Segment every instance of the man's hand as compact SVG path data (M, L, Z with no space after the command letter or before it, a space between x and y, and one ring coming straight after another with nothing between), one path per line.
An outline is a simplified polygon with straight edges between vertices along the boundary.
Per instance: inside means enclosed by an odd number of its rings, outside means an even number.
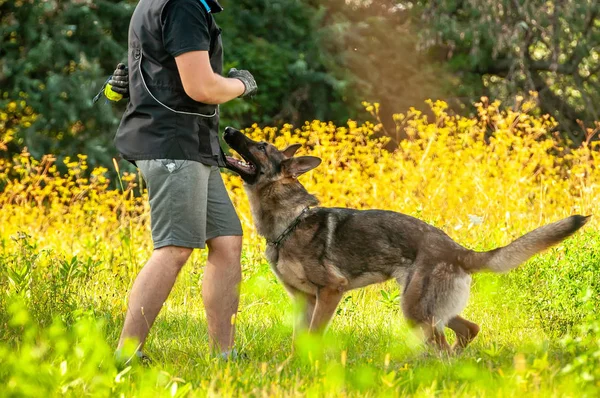
M124 97L129 97L129 92L128 69L126 65L119 63L114 72L106 81L101 88L97 95L93 98L92 102L96 103L103 94L109 101L118 102Z
M128 70L127 66L122 63L119 63L116 68L111 77L109 78L108 83L111 87L110 89L114 92L122 95L123 97L128 98L129 96L129 91Z
M228 73L227 77L231 78L235 78L239 80L243 83L245 87L245 91L242 95L242 97L254 95L257 91L257 84L254 78L250 72L246 70L239 70L232 68Z

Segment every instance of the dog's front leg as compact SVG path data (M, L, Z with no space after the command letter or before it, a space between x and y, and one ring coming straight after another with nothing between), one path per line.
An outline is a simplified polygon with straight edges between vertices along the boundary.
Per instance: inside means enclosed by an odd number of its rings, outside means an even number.
M310 326L310 332L323 332L327 326L333 315L343 295L343 291L326 287L318 289L316 300L316 305Z
M294 324L294 334L296 333L296 329L305 329L309 327L312 319L316 304L316 296L303 292L284 282L282 282L286 290L293 300L302 307L302 317L299 322L295 321Z

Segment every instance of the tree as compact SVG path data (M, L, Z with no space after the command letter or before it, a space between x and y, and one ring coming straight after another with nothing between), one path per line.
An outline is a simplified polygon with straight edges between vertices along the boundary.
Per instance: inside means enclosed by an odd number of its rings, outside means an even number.
M345 121L353 112L344 105L345 82L342 77L331 74L328 68L328 54L321 51L319 37L323 13L319 7L305 0L222 0L225 12L215 15L218 24L222 25L226 62L225 71L232 67L247 69L253 73L259 85L258 93L254 99L224 104L222 113L226 123L230 120L244 126L255 122L263 125L288 123L299 124L315 118L339 121Z
M118 61L126 60L127 30L136 1L84 0L52 1L21 0L11 1L0 0L0 109L23 99L37 118L29 128L14 120L4 121L4 130L19 127L19 131L10 145L13 152L26 146L36 158L49 152L58 156L87 153L90 165L112 165L110 158L116 155L112 141L124 104L117 106L91 102L92 98ZM228 0L222 0L227 12L214 16L224 29L226 71L233 66L251 70L259 82L259 93L254 99L233 101L222 107L223 124L233 123L243 128L255 122L262 124L302 123L306 119L320 118L341 121L352 115L341 99L344 82L328 73L316 36L321 15L319 9L301 0L239 0L231 7Z
M238 122L268 124L292 123L296 125L315 118L344 124L348 119L367 116L361 104L364 100L381 102L380 115L388 127L393 128L392 114L423 103L427 98L444 98L450 77L438 64L431 61L429 53L419 51L419 37L415 32L417 16L410 7L399 7L396 0L364 1L360 0L237 0L229 7L229 1L223 0L226 12L215 17L223 27L226 57L234 66L251 70L259 83L259 92L254 102L234 103L223 106L224 118L237 112Z
M447 73L443 66L435 61L427 49L423 50L421 39L418 35L420 16L411 3L402 4L395 0L329 0L321 4L325 15L322 22L319 45L322 51L327 54L327 68L330 74L345 82L347 87L344 98L345 106L353 110L352 116L360 115L354 107L364 101L376 102L380 104L379 115L387 131L393 132L395 125L393 118L394 113L404 112L413 106L418 107L428 99L449 99L447 93L451 92L453 77Z
M94 106L91 100L103 81L120 59L126 55L127 28L134 5L132 1L83 0L63 1L46 1L28 0L0 1L0 110L11 103L25 101L37 117L29 128L21 127L10 148L14 151L26 146L34 156L40 157L44 154L66 154L87 153L92 163L101 162L108 165L114 153L110 143L118 121L116 113L111 106ZM4 128L18 127L8 121Z
M246 127L253 123L262 125L301 124L306 120L319 119L343 123L349 118L360 118L364 115L361 104L364 100L381 103L380 114L387 128L393 129L392 114L423 104L424 99L445 99L457 112L464 112L483 95L501 99L505 103L532 90L538 92L541 111L552 114L572 141L579 143L582 137L578 119L589 125L600 117L596 104L600 103L600 41L599 2L591 0L434 0L221 0L226 12L214 16L222 27L225 46L225 72L231 67L249 69L259 82L259 92L254 98L233 101L224 105L221 112L223 123ZM18 113L28 117L26 123L14 117L0 122L0 127L15 138L5 144L14 152L26 146L34 156L87 154L90 165L109 165L116 154L112 141L124 104L92 104L91 100L117 62L126 60L127 30L136 0L14 0L0 0L0 113L10 106L18 106Z
M439 62L448 62L448 66L460 79L460 95L472 100L483 94L508 101L516 95L536 91L539 95L539 105L542 112L552 114L560 124L560 129L577 145L583 138L583 131L578 125L578 119L589 125L600 118L600 82L598 74L600 70L600 3L596 0L564 0L558 1L530 0L437 0L414 2L423 17L424 46L439 53Z

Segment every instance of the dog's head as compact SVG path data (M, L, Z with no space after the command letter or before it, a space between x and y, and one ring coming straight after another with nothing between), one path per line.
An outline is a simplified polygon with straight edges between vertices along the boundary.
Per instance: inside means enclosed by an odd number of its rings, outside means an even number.
M239 131L231 127L226 127L224 134L224 139L231 149L237 152L245 161L241 161L227 156L226 161L227 168L239 174L246 184L253 185L286 179L294 179L318 166L321 162L321 158L310 156L293 157L295 153L302 145L294 144L281 151L271 144L264 142L257 142L247 137Z

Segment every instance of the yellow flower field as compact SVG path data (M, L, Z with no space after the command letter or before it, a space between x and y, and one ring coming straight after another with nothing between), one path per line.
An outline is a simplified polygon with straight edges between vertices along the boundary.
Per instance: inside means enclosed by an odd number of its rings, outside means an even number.
M395 151L384 149L390 138L381 134L380 125L350 121L346 127L319 121L308 122L296 130L288 124L281 129L251 127L245 131L252 139L269 141L281 148L292 143L304 144L299 154L310 154L324 159L319 167L301 180L308 190L319 198L323 206L389 209L416 216L441 228L466 245L487 247L503 242L539 225L573 214L598 214L600 181L598 140L574 149L562 147L552 137L555 124L548 116L536 117L525 112L533 106L526 102L517 110L500 110L500 104L484 101L478 107L479 117L471 119L446 114L446 104L440 101L429 104L434 116L429 118L415 109L395 116L399 128L408 136ZM143 184L138 175L123 173L117 187L106 178L107 168L97 168L87 177L86 155L64 160L69 173L59 174L51 154L37 161L25 153L10 160L0 160L0 179L6 180L0 203L4 210L1 216L5 236L20 232L44 234L48 245L59 250L83 251L82 242L60 237L86 233L109 240L118 236L120 230L128 229L147 251L148 206L142 196ZM224 176L232 198L242 220L248 244L257 244L261 241L254 233L246 197L238 177L227 171ZM598 220L592 219L592 225L598 225Z

